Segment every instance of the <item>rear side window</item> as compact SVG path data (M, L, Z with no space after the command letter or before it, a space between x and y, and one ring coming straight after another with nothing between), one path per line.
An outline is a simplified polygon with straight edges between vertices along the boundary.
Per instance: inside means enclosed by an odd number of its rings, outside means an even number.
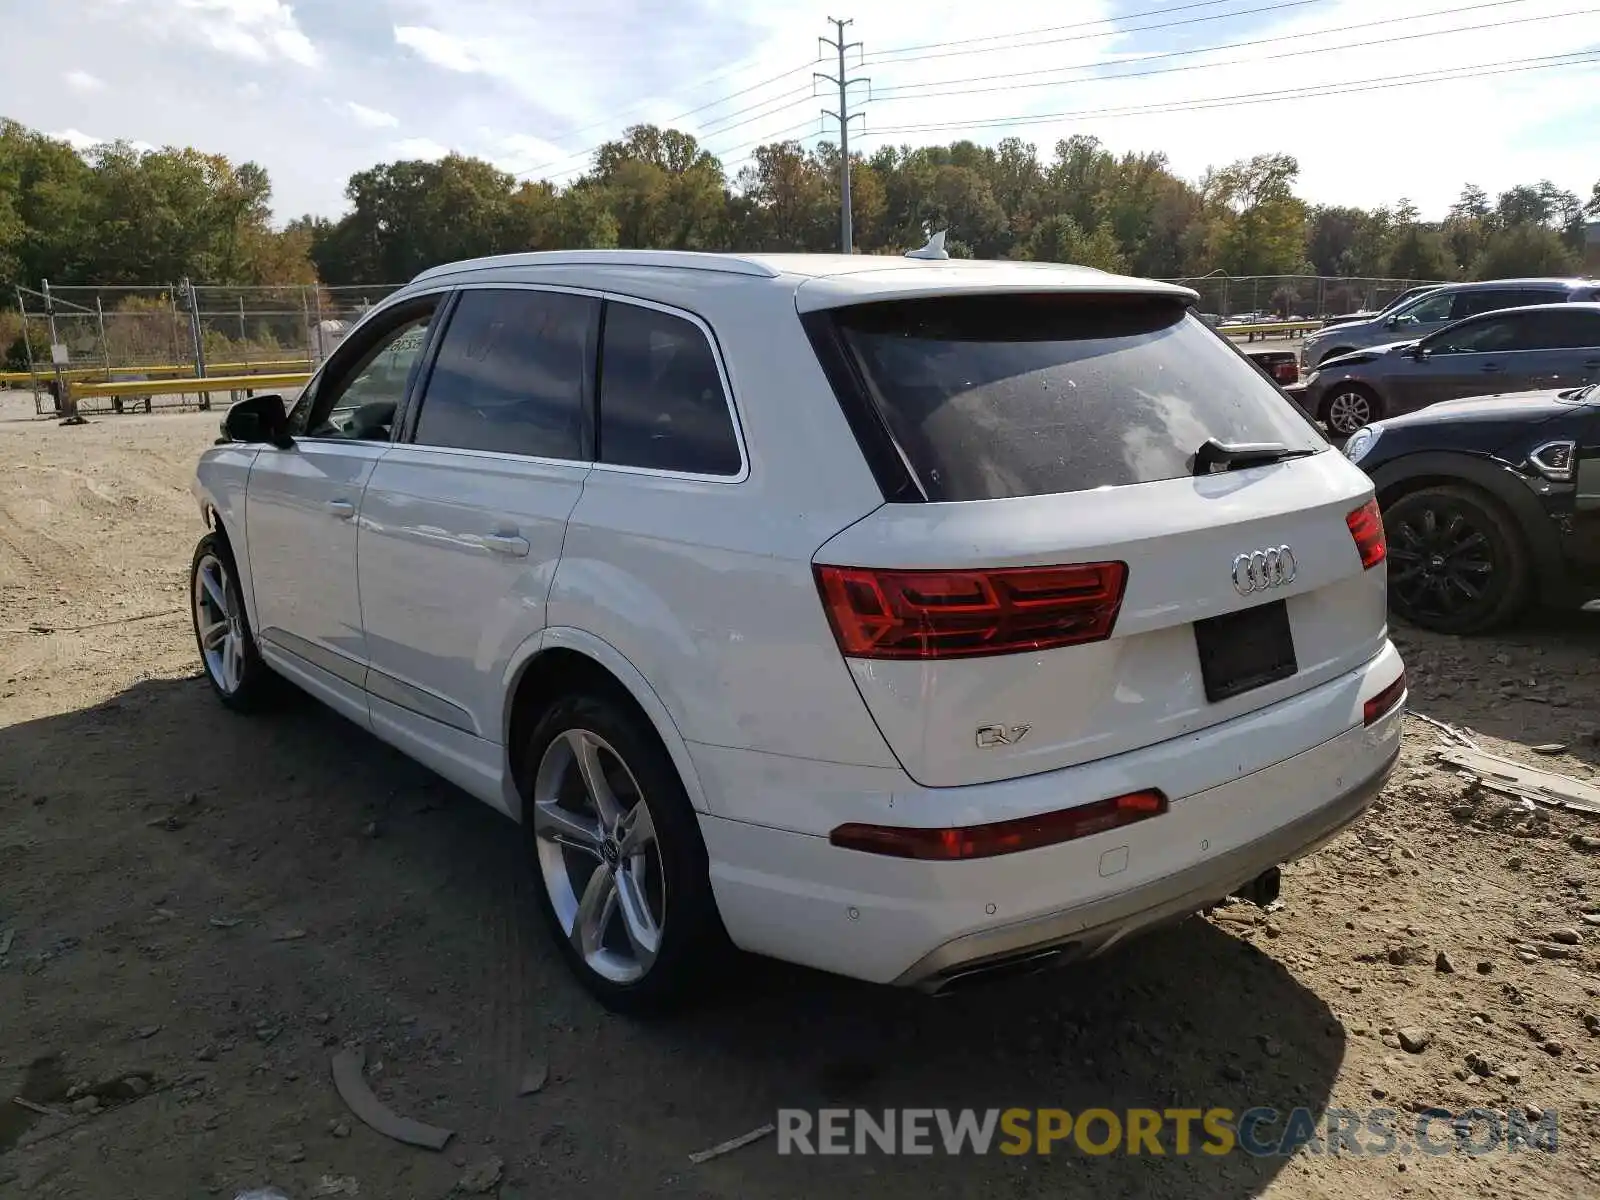
M740 449L717 362L704 331L691 321L653 308L621 302L607 302L603 323L598 412L598 461L615 465L715 476L737 476L741 467Z
M833 317L878 411L931 501L963 501L1082 491L1176 478L1191 474L1195 452L1209 437L1228 443L1277 442L1292 449L1321 450L1327 446L1275 386L1182 305L1161 299L1096 296L988 296L877 303L837 310Z
M1525 315L1506 315L1463 322L1436 335L1423 343L1429 352L1439 354L1498 353L1531 348L1529 339L1532 325Z
M476 289L463 292L447 327L423 399L413 441L419 444L583 461L583 400L586 370L599 303L596 299L572 294L519 289Z
M1600 312L1577 308L1548 310L1533 316L1529 340L1531 349L1543 349L1600 348Z

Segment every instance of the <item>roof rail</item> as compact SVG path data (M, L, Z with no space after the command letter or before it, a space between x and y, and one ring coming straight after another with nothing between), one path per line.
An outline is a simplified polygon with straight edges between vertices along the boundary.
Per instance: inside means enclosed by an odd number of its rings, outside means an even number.
M567 266L634 266L670 269L711 271L757 277L776 278L781 272L765 264L734 255L703 252L660 250L566 250L508 254L447 263L427 269L414 277L412 283L463 272L522 267Z

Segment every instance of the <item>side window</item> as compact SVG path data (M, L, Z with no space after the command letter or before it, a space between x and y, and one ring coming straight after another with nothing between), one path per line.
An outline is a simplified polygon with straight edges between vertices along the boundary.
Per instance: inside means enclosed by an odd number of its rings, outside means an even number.
M1532 302L1521 298L1522 293L1509 289L1484 289L1464 291L1457 295L1454 316L1456 320L1482 313L1513 307Z
M737 475L741 464L740 451L720 373L706 334L693 322L658 310L624 302L608 302L603 326L598 411L598 460L604 463L707 475Z
M403 305L394 315L396 324L385 320L370 333L361 330L355 341L346 342L329 360L313 389L303 393L290 415L290 432L302 437L390 441L395 414L420 363L439 297L430 297L416 303Z
M1538 314L1531 322L1529 349L1580 349L1600 348L1600 313L1576 308L1566 310L1552 310Z
M1426 296L1396 315L1396 320L1399 325L1434 324L1450 319L1452 314L1452 306L1457 294L1445 292Z
M1441 333L1426 343L1429 352L1436 354L1492 353L1526 348L1521 344L1524 321L1517 317L1505 316L1465 322Z
M445 332L421 402L413 439L416 444L586 461L583 436L585 383L599 301L586 296L524 289L473 289L462 292Z

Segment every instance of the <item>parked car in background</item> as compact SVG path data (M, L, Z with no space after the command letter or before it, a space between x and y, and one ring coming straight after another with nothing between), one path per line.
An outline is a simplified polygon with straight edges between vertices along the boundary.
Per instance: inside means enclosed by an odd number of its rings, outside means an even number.
M1392 299L1380 309L1372 310L1363 309L1356 312L1331 316L1323 318L1322 328L1326 329L1334 326L1370 320L1394 312L1414 298L1428 293L1443 285L1436 283L1431 283L1409 288Z
M1444 401L1481 394L1571 388L1600 378L1600 302L1543 305L1487 313L1456 323L1417 341L1398 342L1324 360L1294 396L1303 409L1337 436L1345 436L1368 423Z
M198 466L194 490L209 531L197 543L189 590L200 660L220 702L248 710L283 677L521 824L535 901L565 962L605 1004L640 1010L717 981L726 944L866 980L938 990L984 975L1088 957L1235 894L1270 903L1282 864L1313 850L1362 815L1398 759L1406 676L1388 634L1383 535L1371 484L1191 309L1193 291L1081 268L882 257L572 251L496 257L427 270L357 324L287 413L275 395L240 401Z
M1600 385L1581 388L1447 402L1361 428L1348 439L1343 450L1373 478L1388 537L1390 604L1397 614L1417 625L1446 633L1479 633L1507 624L1531 603L1575 607L1600 599Z
M1320 365L1325 360L1361 349L1407 340L1416 340L1470 316L1494 310L1556 302L1600 300L1600 281L1549 278L1493 281L1443 285L1369 319L1324 327L1306 339L1303 345L1303 361L1307 370Z
M1299 382L1301 373L1298 354L1294 349L1274 348L1261 344L1242 346L1247 356L1281 386L1295 385Z

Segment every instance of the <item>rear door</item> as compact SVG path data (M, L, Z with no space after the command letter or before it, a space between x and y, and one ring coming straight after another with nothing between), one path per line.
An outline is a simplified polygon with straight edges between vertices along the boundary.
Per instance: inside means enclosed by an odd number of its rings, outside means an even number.
M1371 484L1323 440L1281 393L1179 304L1155 297L991 294L857 305L825 313L861 380L859 403L878 418L927 499L886 505L825 543L814 558L825 606L862 697L906 770L925 786L970 784L1056 769L1175 738L1276 702L1365 664L1386 637L1385 588L1362 512ZM1273 444L1298 458L1239 470L1196 474L1198 449L1207 442ZM1359 526L1368 547L1365 563L1352 526Z
M1526 390L1538 386L1539 356L1532 352L1533 338L1528 314L1499 312L1464 321L1424 340L1418 348L1424 353L1417 370L1410 375L1411 389L1407 410L1433 403L1479 395Z
M599 300L577 292L523 287L481 287L461 290L399 441L374 471L362 503L359 566L362 615L370 661L367 685L375 725L385 721L437 742L452 740L450 732L498 745L506 662L519 645L540 628L566 525L590 468L589 402ZM485 748L456 740L456 751L469 758Z
M1600 311L1589 307L1565 306L1543 310L1531 315L1530 341L1538 357L1535 387L1566 390L1600 379Z

